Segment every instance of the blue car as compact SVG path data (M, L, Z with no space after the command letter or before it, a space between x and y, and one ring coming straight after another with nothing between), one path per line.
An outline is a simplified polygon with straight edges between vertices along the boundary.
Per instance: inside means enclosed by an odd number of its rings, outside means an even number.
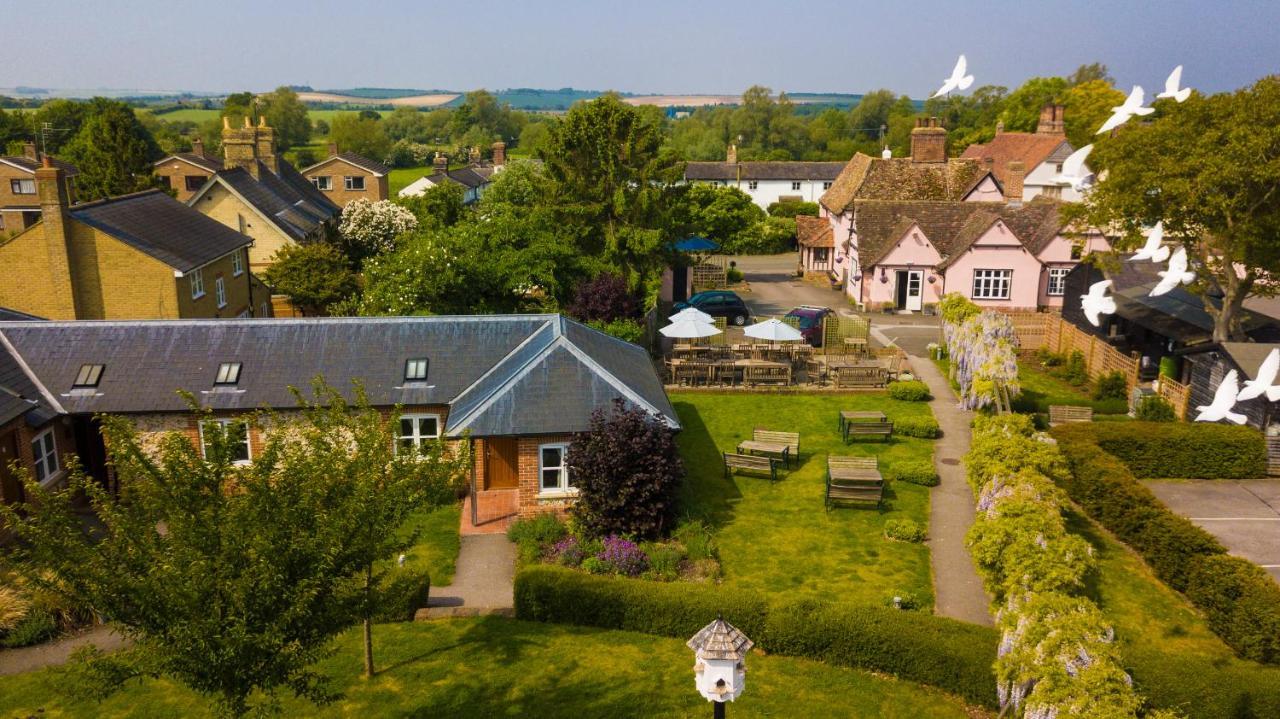
M689 307L693 307L713 317L724 317L728 323L738 326L745 326L752 315L745 303L735 292L718 290L700 292L693 295L686 301L675 303L674 308L676 312Z

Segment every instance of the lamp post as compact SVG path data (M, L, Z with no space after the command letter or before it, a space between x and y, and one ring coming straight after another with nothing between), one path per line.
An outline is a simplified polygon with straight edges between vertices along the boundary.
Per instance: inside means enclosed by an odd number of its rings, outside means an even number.
M713 718L725 719L725 703L736 699L745 687L745 655L755 644L741 632L718 616L716 620L703 628L686 643L695 652L695 685L700 694L713 703Z

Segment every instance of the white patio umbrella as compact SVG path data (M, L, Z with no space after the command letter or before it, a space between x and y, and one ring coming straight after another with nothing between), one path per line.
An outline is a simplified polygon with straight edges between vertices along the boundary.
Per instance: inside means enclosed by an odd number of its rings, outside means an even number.
M713 336L721 333L720 329L711 324L693 319L683 319L673 322L667 326L659 329L660 333L667 337L679 339L693 339Z
M801 332L795 328L775 318L773 318L751 325L745 329L744 334L749 337L774 341L795 341L803 339Z
M684 309L669 317L670 322L677 322L684 319L693 319L708 324L714 324L714 318L708 314L692 306Z

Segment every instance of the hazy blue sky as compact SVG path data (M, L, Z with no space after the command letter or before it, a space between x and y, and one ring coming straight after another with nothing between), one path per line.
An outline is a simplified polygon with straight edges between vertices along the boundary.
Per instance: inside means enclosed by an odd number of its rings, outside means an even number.
M669 0L618 3L601 0L550 0L514 2L216 0L212 2L121 0L19 2L0 0L0 15L11 29L0 68L0 86L216 90L265 90L281 84L308 84L320 90L361 86L464 89L516 87L614 89L636 92L735 93L755 83L786 90L860 92L884 86L919 97L929 94L949 72L957 54L965 52L978 83L1014 86L1033 75L1064 74L1083 62L1104 61L1121 85L1159 86L1173 65L1185 64L1184 82L1208 91L1236 88L1280 69L1280 1L1223 0L1103 1L990 0L983 2L804 0L800 2Z

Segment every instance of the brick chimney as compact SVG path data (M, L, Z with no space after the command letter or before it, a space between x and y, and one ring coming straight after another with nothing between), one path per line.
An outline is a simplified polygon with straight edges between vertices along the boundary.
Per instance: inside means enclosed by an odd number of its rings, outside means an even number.
M256 138L255 128L251 125L251 121L246 116L243 128L233 128L230 124L230 118L223 117L222 144L225 164L228 168L235 167L240 167L246 170L256 179L259 175L257 159L258 148Z
M481 159L481 154L478 148L473 146L469 148L468 159L469 159L469 163L474 165L479 163Z
M436 152L433 161L433 168L436 173L442 173L447 172L448 166L448 157L440 152Z
M1008 163L1006 177L1004 184L1004 194L1006 202L1013 205L1020 205L1023 199L1024 183L1026 173L1024 163L1020 161L1015 160Z
M940 163L946 161L946 131L935 116L927 118L918 118L911 134L911 160L916 163Z
M34 173L41 210L43 229L49 265L49 276L40 278L49 285L52 304L49 319L78 319L73 286L70 246L70 218L68 212L70 203L64 171L51 163L50 158L45 156L42 165Z
M40 160L36 145L34 142L23 142L23 156L27 159L38 162Z
M328 145L328 157L336 157L339 153L339 145L335 142L330 142Z
M1038 124L1036 134L1055 135L1065 135L1064 114L1065 109L1063 105L1050 103L1042 107Z
M202 139L197 137L191 141L192 149L192 154L200 157L204 157L204 148Z
M496 167L502 167L505 163L505 151L506 143L500 140L491 145L492 155L492 164Z
M737 159L736 144L729 144L727 148L726 158L726 162L730 164L736 164L738 160Z
M259 124L255 131L255 137L257 149L257 157L273 174L280 175L279 158L276 152L274 128L268 127L265 116L261 116Z

